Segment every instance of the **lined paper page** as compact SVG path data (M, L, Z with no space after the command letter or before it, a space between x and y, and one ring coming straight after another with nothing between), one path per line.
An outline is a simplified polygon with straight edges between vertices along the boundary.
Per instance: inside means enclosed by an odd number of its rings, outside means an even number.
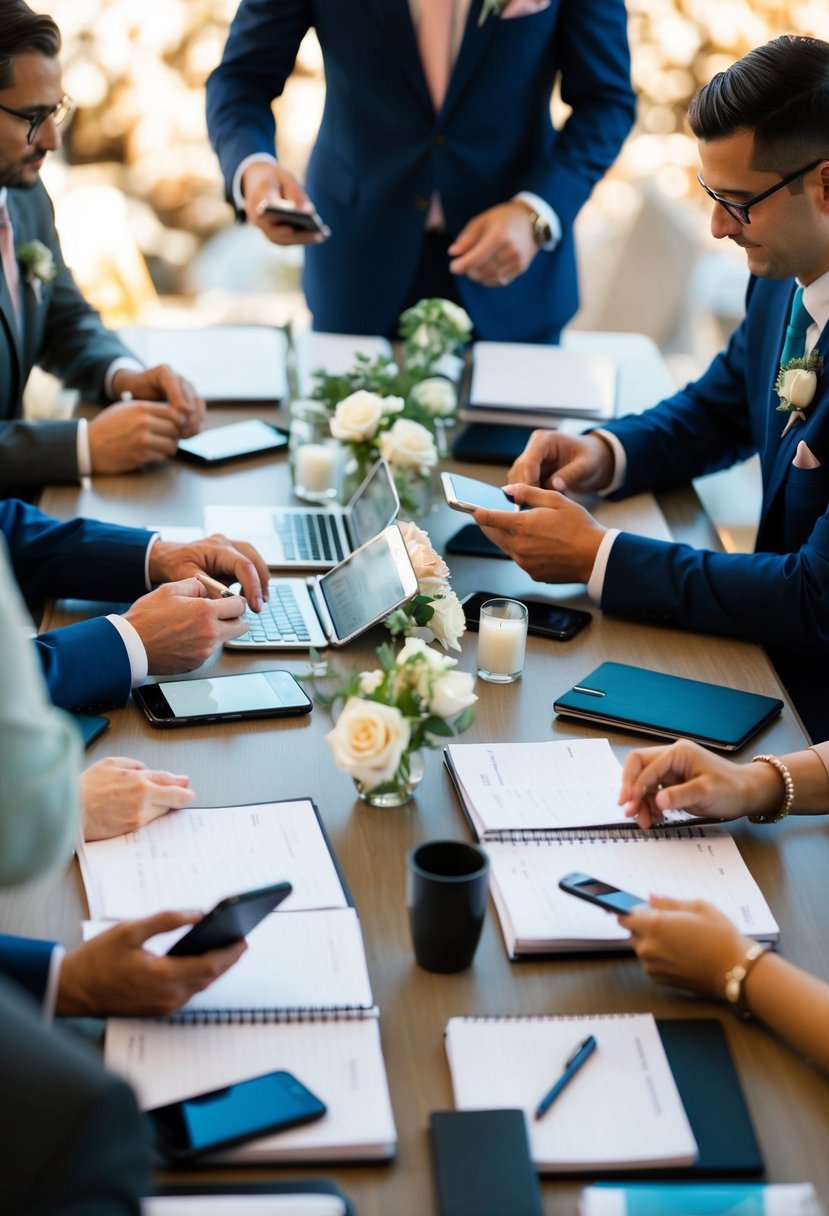
M337 1195L325 1194L297 1193L268 1195L250 1194L232 1195L228 1194L161 1196L145 1199L141 1208L142 1216L346 1216L347 1208L344 1200Z
M293 892L283 904L285 910L347 906L347 900L312 803L305 800L215 808L188 808L171 812L128 835L83 844L78 853L92 918L114 920L146 916L167 908L200 908L206 911L223 898L285 880L292 882Z
M457 1109L523 1108L526 1115L532 1157L539 1170L574 1171L584 1168L634 1167L657 1163L678 1164L696 1160L696 1145L652 1015L646 1013L605 1016L501 1018L451 1018L446 1028L446 1045ZM560 1075L574 1048L591 1033L597 1038L597 1048L540 1121L534 1118L534 1109Z

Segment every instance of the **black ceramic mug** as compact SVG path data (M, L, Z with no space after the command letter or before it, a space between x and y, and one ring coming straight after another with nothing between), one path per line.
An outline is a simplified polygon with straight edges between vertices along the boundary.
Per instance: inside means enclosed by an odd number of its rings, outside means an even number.
M417 963L426 970L445 973L463 970L471 964L479 939L486 909L490 858L479 846L458 841L431 841L411 849L407 856L407 898L412 939Z

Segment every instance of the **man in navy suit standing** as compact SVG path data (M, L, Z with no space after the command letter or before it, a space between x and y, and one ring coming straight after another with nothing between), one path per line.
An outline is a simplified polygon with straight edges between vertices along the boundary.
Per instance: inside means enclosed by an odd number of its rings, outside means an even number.
M824 368L829 354L829 42L785 35L753 51L703 87L691 103L689 118L701 152L700 185L712 199L711 231L717 239L728 238L745 251L751 275L745 319L703 376L653 409L577 438L537 430L510 472L517 502L537 509L518 514L478 511L474 517L487 533L535 579L552 582L583 581L604 611L654 622L736 636L765 645L806 726L815 739L829 738L829 369ZM754 554L707 552L602 528L585 509L564 495L571 488L620 496L686 484L691 478L733 465L757 451L761 458L764 496Z
M481 339L553 342L579 306L572 222L596 183L615 158L634 118L624 0L311 0L241 0L221 63L207 82L208 128L236 209L277 244L306 244L305 291L317 330L392 334L400 311L423 296L442 296L464 304ZM291 74L301 40L313 25L325 57L326 105L307 173L308 195L287 168L274 160L274 123L270 107ZM283 200L308 209L311 199L331 232L302 237L260 209ZM573 110L561 130L554 130L550 114L551 95L560 76L562 98Z

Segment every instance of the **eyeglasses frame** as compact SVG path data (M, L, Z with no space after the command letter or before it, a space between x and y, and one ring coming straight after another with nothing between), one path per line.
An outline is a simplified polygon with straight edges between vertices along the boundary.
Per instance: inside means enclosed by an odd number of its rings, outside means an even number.
M697 177L698 182L709 197L724 208L729 215L744 226L751 225L750 209L821 164L828 157L821 157L802 168L785 177L773 186L742 203L722 197L708 187L698 172Z
M64 94L57 104L36 115L17 110L0 103L0 111L29 123L29 130L27 134L27 143L31 146L38 130L47 119L53 118L58 127L70 118L77 108L77 105L68 95Z

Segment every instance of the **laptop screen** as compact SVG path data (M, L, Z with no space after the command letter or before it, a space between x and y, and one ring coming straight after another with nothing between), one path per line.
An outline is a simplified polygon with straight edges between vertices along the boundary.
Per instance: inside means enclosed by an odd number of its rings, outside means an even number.
M379 535L372 543L350 555L346 560L318 580L318 586L338 639L344 639L366 628L369 623L386 615L399 605L404 597L404 588L396 562L385 535Z
M399 507L397 493L387 465L384 461L378 461L361 488L354 497L349 505L348 516L353 547L356 548L379 533L395 520Z

